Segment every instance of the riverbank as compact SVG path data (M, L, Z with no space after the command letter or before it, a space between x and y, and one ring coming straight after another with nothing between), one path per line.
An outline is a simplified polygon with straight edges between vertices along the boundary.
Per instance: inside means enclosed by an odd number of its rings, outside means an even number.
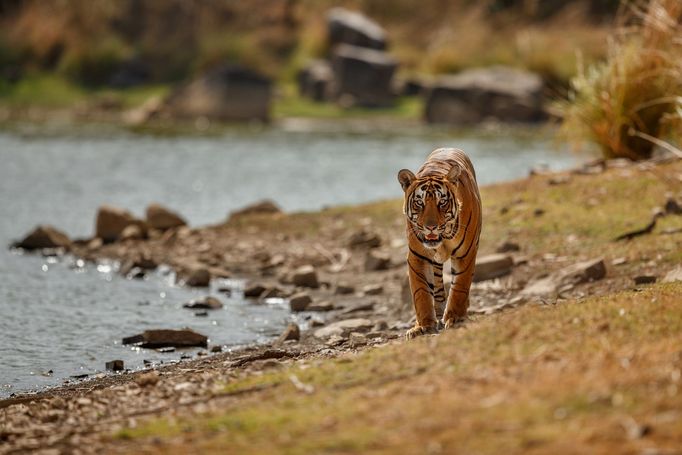
M294 453L319 450L394 452L396 447L432 452L465 451L495 452L498 448L566 452L574 450L576 440L587 450L671 449L679 445L679 369L677 365L681 284L635 284L672 279L682 260L682 217L676 214L682 194L682 161L631 163L621 161L594 163L573 172L534 175L526 179L482 188L485 224L481 242L481 258L500 250L512 260L507 274L498 279L481 281L473 286L470 320L456 330L409 343L401 339L413 313L401 291L405 282L403 225L399 200L299 214L267 213L236 216L221 224L196 229L182 228L149 240L131 240L105 245L85 241L72 252L87 259L148 260L183 271L201 264L215 275L242 276L281 296L304 292L317 307L298 341L282 341L250 351L226 353L157 370L97 380L34 397L18 397L0 410L2 451L31 451L39 448L69 451L221 451L228 445L238 453L288 450ZM294 274L307 264L314 267L319 287L294 285ZM634 234L655 220L649 232ZM630 233L630 241L613 240ZM651 211L658 208L661 214L653 219ZM432 413L435 403L443 412Z

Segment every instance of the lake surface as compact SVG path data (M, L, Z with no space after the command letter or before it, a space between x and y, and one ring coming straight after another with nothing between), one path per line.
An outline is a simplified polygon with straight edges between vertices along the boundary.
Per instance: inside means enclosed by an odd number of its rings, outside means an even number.
M557 148L550 138L525 135L472 135L425 129L385 132L350 133L341 131L307 132L275 127L265 129L230 130L221 135L164 137L116 131L47 135L26 135L0 131L0 278L0 397L27 390L56 385L73 375L101 373L107 360L124 359L127 368L141 368L144 361L174 361L187 351L167 354L121 346L120 339L148 328L191 328L210 337L209 343L231 347L263 341L279 334L291 317L285 305L254 306L240 299L220 297L226 308L199 318L180 304L208 293L174 286L172 276L162 270L144 281L127 281L116 274L116 264L85 264L72 258L60 259L11 252L4 246L28 233L36 224L52 224L73 238L92 236L97 208L104 203L126 208L141 217L147 204L157 202L178 211L194 226L223 221L230 211L263 198L272 199L286 211L315 210L327 206L358 203L402 196L396 175L401 167L416 170L431 150L445 145L464 149L474 161L480 185L527 176L530 169L544 164L553 170L572 167L585 158Z

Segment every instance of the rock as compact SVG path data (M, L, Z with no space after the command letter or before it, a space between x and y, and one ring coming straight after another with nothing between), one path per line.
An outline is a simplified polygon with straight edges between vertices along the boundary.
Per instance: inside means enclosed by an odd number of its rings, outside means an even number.
M291 311L296 312L305 311L312 302L312 298L305 292L301 292L291 296L289 300L290 304Z
M292 276L292 283L297 286L306 287L315 289L320 287L317 275L313 266L311 265L304 265L295 270Z
M425 111L425 118L430 123L443 123L457 125L475 124L490 119L505 122L537 122L545 119L546 115L543 106L543 82L539 75L512 68L498 66L487 68L466 70L455 75L442 77L433 84L427 96Z
M378 234L363 229L352 234L348 241L348 246L351 248L375 248L380 246L382 242Z
M561 291L561 289L568 288L586 282L600 280L606 276L606 268L603 259L594 259L574 264L551 274L547 277L531 283L520 293L523 295L540 295L555 294Z
M322 302L316 303L311 303L311 304L307 306L306 311L317 312L324 312L331 311L335 309L335 305L332 302L326 301Z
M183 308L194 309L201 309L212 310L219 309L223 308L223 303L215 297L207 296L202 298L193 300L189 302L183 304Z
M37 227L22 240L16 243L14 246L28 250L42 249L47 248L62 248L69 249L71 242L65 234L53 227L48 225L41 225Z
M499 245L496 249L496 253L500 253L516 252L520 251L520 247L517 243L510 241L505 241Z
M143 230L140 225L134 224L125 227L121 233L119 240L139 240L144 238L144 234Z
M343 310L341 314L345 315L357 312L366 311L373 311L375 304L375 302L371 301L369 302L359 303L348 307Z
M140 387L147 387L156 385L160 379L158 372L154 371L150 371L137 376L135 379L136 384Z
M273 201L269 200L263 200L247 206L241 209L235 211L231 213L229 218L231 219L242 216L249 215L279 214L283 212Z
M360 106L367 107L383 107L391 105L395 98L392 88L392 80L398 65L397 61L384 52L343 44L335 49L332 59L332 65L335 83L334 88L334 98L344 107Z
M194 316L199 317L206 317L209 315L207 310L202 310L194 313Z
M316 318L311 318L309 322L309 326L310 328L321 327L325 326L325 322L320 319Z
M175 90L165 101L164 109L170 116L178 118L203 118L207 120L233 121L268 120L271 101L271 81L265 77L245 68L234 65L224 65L207 72L193 81Z
M183 271L181 281L185 286L196 287L208 287L210 283L211 279L211 275L208 269L202 266L192 266Z
M671 197L667 199L667 200L664 207L665 213L669 214L682 215L682 205L674 198Z
M244 289L244 297L249 298L257 298L261 296L266 290L266 287L260 284L252 284L250 285Z
M476 258L476 261L473 281L478 282L492 279L507 275L511 272L514 262L513 257L509 255L499 253Z
M383 285L378 285L380 284L371 285L371 284L363 287L362 292L366 295L378 295L383 293L384 289Z
M113 361L106 362L105 365L105 369L111 371L123 371L124 369L124 361L122 360L111 360Z
M371 330L373 331L371 332L381 332L387 330L388 330L389 327L387 322L383 320L378 320L375 324Z
M665 283L677 281L682 281L682 266L677 266L677 267L669 271L665 276L662 281L663 282Z
M387 49L387 39L385 30L375 22L366 16L358 12L348 10L340 7L336 7L331 9L327 14L328 39L330 47L334 47L339 44L343 43L361 47L382 50Z
M126 210L106 205L104 205L99 208L96 219L96 230L95 237L101 238L105 244L118 240L125 228L131 225L139 225L144 231L144 225L142 221L136 218Z
M297 341L300 340L300 329L298 325L294 323L290 323L285 330L281 335L278 340L278 342L283 342L289 340L293 340Z
M351 332L349 335L349 342L351 347L358 347L363 346L367 344L367 338L364 334L356 332Z
M334 293L337 295L343 295L352 294L355 292L355 288L352 286L344 284L337 284L336 288Z
M153 349L171 347L192 347L196 346L203 347L207 347L207 337L191 330L187 329L178 330L162 329L156 330L147 330L140 334L129 337L123 338L122 345L134 344L143 348L151 348Z
M174 228L187 225L186 221L176 213L158 204L150 204L146 210L146 221L149 227L153 229L157 229L163 231Z
M259 300L264 300L270 298L282 298L286 297L287 293L283 290L275 286L268 288L259 296Z
M648 275L640 275L633 278L635 285L649 284L653 284L657 281L657 277L656 276Z
M342 336L346 336L352 332L367 332L372 328L373 324L371 320L361 318L342 320L331 324L315 331L314 336L318 338L328 338L333 335Z
M223 347L220 345L215 345L211 347L210 351L213 353L218 353L223 351Z
M390 268L391 262L390 257L387 253L371 250L367 254L365 260L365 271L377 271L386 270Z
M310 98L316 101L325 101L330 100L333 82L333 74L329 62L322 60L312 60L308 65L297 73L297 78L299 94L304 97Z

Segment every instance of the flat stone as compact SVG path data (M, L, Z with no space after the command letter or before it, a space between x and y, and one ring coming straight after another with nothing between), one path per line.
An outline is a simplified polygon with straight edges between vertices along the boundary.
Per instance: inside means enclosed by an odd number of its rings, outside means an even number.
M307 306L306 311L317 312L324 312L331 311L335 309L335 305L331 302L327 301L323 301L325 302L313 303Z
M383 285L377 284L371 284L363 287L362 292L366 295L378 295L383 293L384 289Z
M106 370L113 371L123 371L124 369L124 361L122 360L111 360L113 361L106 362L105 365Z
M282 342L292 340L298 341L300 338L300 329L298 325L294 323L290 323L282 334L277 341Z
M363 229L352 234L348 241L348 246L351 248L375 248L381 245L382 241L378 234Z
M306 292L302 292L293 295L289 299L290 307L291 311L296 312L305 311L312 302L312 299L309 294L305 293Z
M366 271L377 271L386 270L390 268L391 262L390 257L387 253L371 250L367 253L364 266Z
M513 257L509 255L501 253L493 254L476 258L475 270L473 280L474 282L478 282L501 277L511 273L514 263Z
M376 302L370 301L356 304L348 307L343 310L342 314L349 314L357 312L366 311L372 311Z
M640 275L633 278L635 285L650 284L654 283L658 280L656 276L648 275Z
M682 266L677 266L677 267L669 271L665 276L662 281L663 283L678 281L682 281Z
M189 302L183 304L183 308L194 309L201 309L212 310L219 309L223 308L223 303L215 297L207 296L202 298L193 300Z
M208 287L210 283L211 279L211 275L208 269L204 267L200 266L195 266L187 269L182 275L182 283L187 286L194 287Z
M346 336L352 332L367 332L373 327L374 323L368 319L360 318L354 318L335 322L314 332L314 336L320 338L328 338L333 335Z
M343 284L338 284L335 289L334 293L338 295L342 295L353 294L355 291L355 287L349 285Z
M22 240L14 245L14 246L28 250L52 248L69 248L71 242L66 234L49 225L41 225L37 227Z
M151 349L170 347L192 347L194 346L207 347L207 337L191 330L187 329L176 330L164 329L158 329L156 330L147 330L140 334L123 338L122 345L133 344L143 348L153 348Z
M570 288L576 285L591 281L600 280L606 276L606 268L603 259L594 259L574 264L558 271L546 277L531 283L522 291L522 295L540 295L555 294L562 289Z
M292 281L294 285L303 287L314 288L319 288L320 285L318 280L317 273L312 265L304 265L295 270L292 276Z

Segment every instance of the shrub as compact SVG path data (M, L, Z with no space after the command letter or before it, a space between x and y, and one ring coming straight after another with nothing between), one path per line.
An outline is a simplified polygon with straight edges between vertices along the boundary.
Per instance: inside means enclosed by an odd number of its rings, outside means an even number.
M682 10L681 0L651 0L648 4L638 3L623 6L618 16L618 27L610 42L606 60L587 69L581 68L571 82L572 87L568 100L558 107L563 118L563 131L569 138L580 142L586 139L597 144L606 158L623 157L635 160L650 158L655 145L680 153L669 141L678 141L682 135Z

